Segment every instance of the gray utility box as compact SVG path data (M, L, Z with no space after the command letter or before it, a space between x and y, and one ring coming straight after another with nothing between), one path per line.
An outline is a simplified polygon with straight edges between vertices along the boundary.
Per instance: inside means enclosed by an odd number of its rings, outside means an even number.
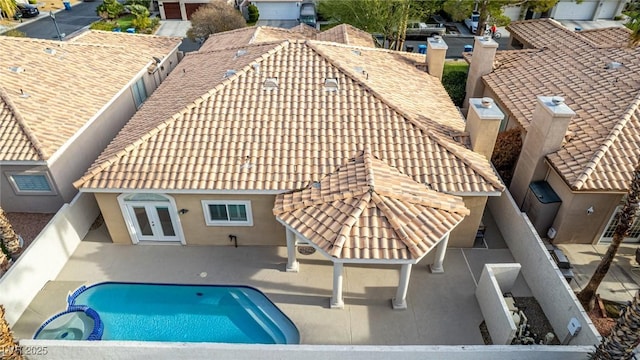
M546 237L547 231L551 227L560 206L562 202L560 198L546 181L537 181L530 184L523 206L522 211L526 212L535 229L542 238Z

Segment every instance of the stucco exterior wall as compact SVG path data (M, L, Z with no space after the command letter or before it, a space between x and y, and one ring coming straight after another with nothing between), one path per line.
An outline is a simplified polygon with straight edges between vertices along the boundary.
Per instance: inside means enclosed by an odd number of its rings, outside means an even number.
M0 165L0 204L5 211L10 212L56 213L65 202L58 187L55 180L46 165ZM45 194L29 195L16 193L10 182L9 177L11 173L18 173L26 171L44 172L49 173L51 180L50 185L55 192L52 194Z
M176 203L177 210L186 209L187 213L179 215L180 221L187 245L209 245L234 246L228 235L236 235L239 246L252 245L286 246L285 228L275 220L272 210L275 200L275 195L218 195L196 194L166 194L173 197ZM207 226L201 200L237 200L250 201L253 220L253 226ZM112 193L95 193L96 197L111 237L114 243L132 244L131 238L128 232L122 212L117 199L120 194Z
M553 243L571 243L588 244L597 243L611 215L622 198L624 194L606 193L582 193L572 192L566 184L557 173L551 171L547 179L547 181L562 200L562 204L559 209L552 226L556 229L557 233ZM586 210L593 206L594 212L589 215Z
M467 248L472 247L475 240L476 234L480 224L487 200L487 196L479 196L477 197L464 197L463 200L466 206L471 212L451 233L448 245L450 247Z

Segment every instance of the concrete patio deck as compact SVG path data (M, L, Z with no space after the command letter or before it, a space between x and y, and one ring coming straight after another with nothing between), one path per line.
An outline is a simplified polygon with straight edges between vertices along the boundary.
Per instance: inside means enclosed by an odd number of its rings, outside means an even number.
M285 273L286 247L223 247L156 245L119 245L111 243L107 231L103 226L89 233L54 281L48 283L35 298L13 329L18 338L31 338L37 327L49 317L64 309L66 294L81 285L107 281L201 284L240 284L253 286L261 290L291 318L300 331L302 344L434 345L484 344L479 328L483 318L475 296L475 287L485 263L506 263L514 261L508 249L503 247L499 231L486 244L496 244L497 249L448 249L444 265L445 274L431 274L426 267L431 260L429 255L419 264L413 267L407 300L409 309L401 311L392 309L390 300L395 294L399 276L399 266L378 267L346 265L344 269L344 310L329 309L329 301L332 291L332 264L319 254L299 255L300 273ZM514 296L531 296L531 291L520 275L513 292Z
M611 267L597 291L603 299L624 303L632 300L635 294L640 288L640 273L635 260L635 250L640 246L636 243L623 243L620 247ZM596 245L578 244L563 244L558 245L564 252L573 266L574 280L570 283L573 290L578 291L587 284L606 251L609 244Z

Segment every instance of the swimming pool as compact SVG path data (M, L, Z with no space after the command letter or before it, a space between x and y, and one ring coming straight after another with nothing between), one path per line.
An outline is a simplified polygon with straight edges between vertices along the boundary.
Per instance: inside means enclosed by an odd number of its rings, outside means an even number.
M284 314L259 290L245 286L158 284L125 283L106 282L80 288L68 297L69 307L85 307L95 311L104 327L101 340L163 341L172 342L206 342L284 344L299 343L299 332L289 318ZM38 338L47 330L46 321L33 337Z

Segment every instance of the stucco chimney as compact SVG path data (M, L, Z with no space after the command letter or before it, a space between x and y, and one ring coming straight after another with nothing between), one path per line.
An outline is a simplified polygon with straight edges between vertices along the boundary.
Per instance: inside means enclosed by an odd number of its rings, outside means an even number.
M492 98L473 98L469 100L469 108L466 125L465 132L469 133L471 144L473 151L483 155L488 159L491 159L501 122L504 118L504 114L495 104Z
M545 179L547 170L544 160L547 154L557 151L561 148L569 124L575 113L564 102L563 97L554 97L538 96L537 101L538 103L534 111L532 120L523 143L522 149L515 169L513 178L509 189L516 203L521 206L523 202L528 188L531 182Z
M443 69L447 51L448 45L444 41L441 36L433 36L428 38L427 45L427 51L426 58L428 73L433 76L437 77L442 80Z
M483 96L484 89L484 85L481 78L482 76L490 73L493 69L493 64L497 48L499 44L488 36L477 36L475 38L473 51L467 79L466 88L465 104L468 103L468 99L473 98L478 98Z

